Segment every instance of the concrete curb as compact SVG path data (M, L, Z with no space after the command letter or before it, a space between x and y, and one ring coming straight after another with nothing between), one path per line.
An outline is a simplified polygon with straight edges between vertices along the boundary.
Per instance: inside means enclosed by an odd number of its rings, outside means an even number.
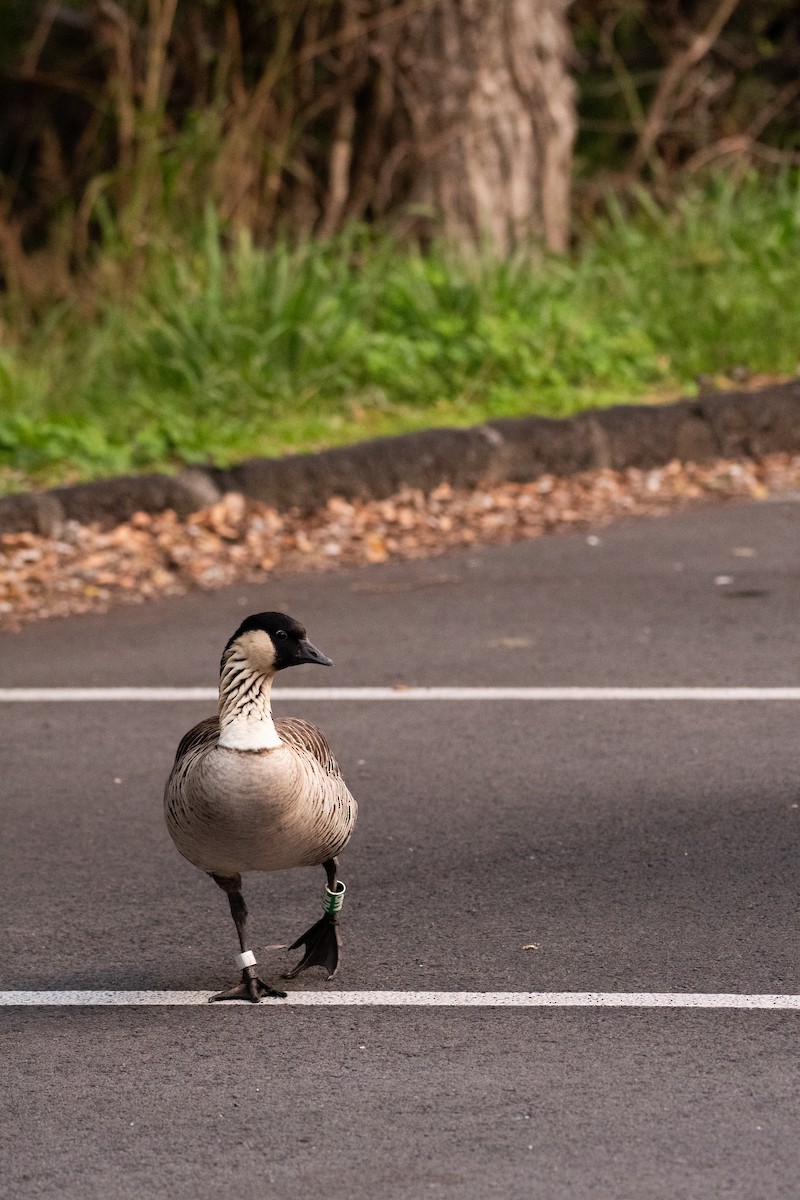
M348 499L382 499L408 486L428 491L445 481L459 489L487 483L531 481L544 474L568 475L591 469L653 468L673 460L701 462L716 458L756 457L774 452L800 452L800 379L754 392L712 394L661 406L625 406L593 410L565 419L530 417L496 420L468 429L438 429L368 441L319 453L274 459L254 458L227 469L189 469L175 476L156 474L117 477L35 493L19 493L0 497L0 534L27 531L56 536L66 519L112 526L127 520L137 511L156 513L171 507L182 518L233 490L283 511L294 508L311 513L335 494Z

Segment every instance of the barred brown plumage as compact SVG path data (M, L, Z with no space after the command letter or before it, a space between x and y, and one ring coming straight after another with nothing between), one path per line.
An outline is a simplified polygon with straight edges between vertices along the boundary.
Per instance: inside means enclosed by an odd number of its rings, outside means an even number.
M272 720L270 704L271 685L276 671L308 661L330 666L330 661L309 643L302 625L282 613L263 613L247 618L226 645L221 661L219 716L202 720L181 739L165 789L164 804L167 827L179 851L198 868L208 873L228 895L246 965L242 963L242 983L212 999L258 999L263 995L281 995L258 978L245 933L247 911L241 893L241 872L249 870L278 870L319 863L325 867L330 895L341 896L345 887L337 881L338 854L350 840L358 810L324 734L310 722L294 717ZM339 961L338 908L336 904L291 947L306 945L306 954L292 974L313 965L324 965L332 978Z
M341 778L341 772L325 737L317 727L301 718L287 717L275 719L274 725L282 741L301 751L308 751L316 757L320 764L331 776ZM196 750L202 750L216 744L219 738L220 726L219 717L210 717L200 722L185 734L178 746L176 753L176 763Z

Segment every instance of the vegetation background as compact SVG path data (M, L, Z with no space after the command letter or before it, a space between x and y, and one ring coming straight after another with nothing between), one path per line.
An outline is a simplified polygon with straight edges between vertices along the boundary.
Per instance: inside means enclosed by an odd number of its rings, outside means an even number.
M0 487L4 488L311 448L433 424L462 424L519 412L567 413L587 405L676 396L704 377L797 373L800 278L800 5L759 0L434 0L75 0L67 4L4 0L0 22Z

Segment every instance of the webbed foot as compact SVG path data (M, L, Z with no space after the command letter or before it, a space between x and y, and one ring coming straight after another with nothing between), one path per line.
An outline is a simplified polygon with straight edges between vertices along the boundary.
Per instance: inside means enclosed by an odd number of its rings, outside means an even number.
M218 993L209 998L209 1002L237 1000L259 1003L262 998L286 998L287 993L273 988L262 980L255 972L253 968L245 968L242 972L242 978L240 983L229 989Z
M323 966L328 972L326 979L332 979L338 968L341 945L337 918L326 914L290 946L291 951L305 945L306 953L297 966L282 977L290 980L307 968L318 965Z

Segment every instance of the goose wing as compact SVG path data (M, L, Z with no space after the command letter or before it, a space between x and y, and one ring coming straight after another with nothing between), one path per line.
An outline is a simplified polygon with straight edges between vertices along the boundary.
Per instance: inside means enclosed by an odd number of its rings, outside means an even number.
M187 758L216 744L219 737L219 718L215 716L202 720L185 734L178 745L175 760L176 764Z
M319 763L328 775L336 779L342 778L340 769L325 737L317 727L301 718L289 717L275 720L275 726L280 739L295 749L311 754Z

